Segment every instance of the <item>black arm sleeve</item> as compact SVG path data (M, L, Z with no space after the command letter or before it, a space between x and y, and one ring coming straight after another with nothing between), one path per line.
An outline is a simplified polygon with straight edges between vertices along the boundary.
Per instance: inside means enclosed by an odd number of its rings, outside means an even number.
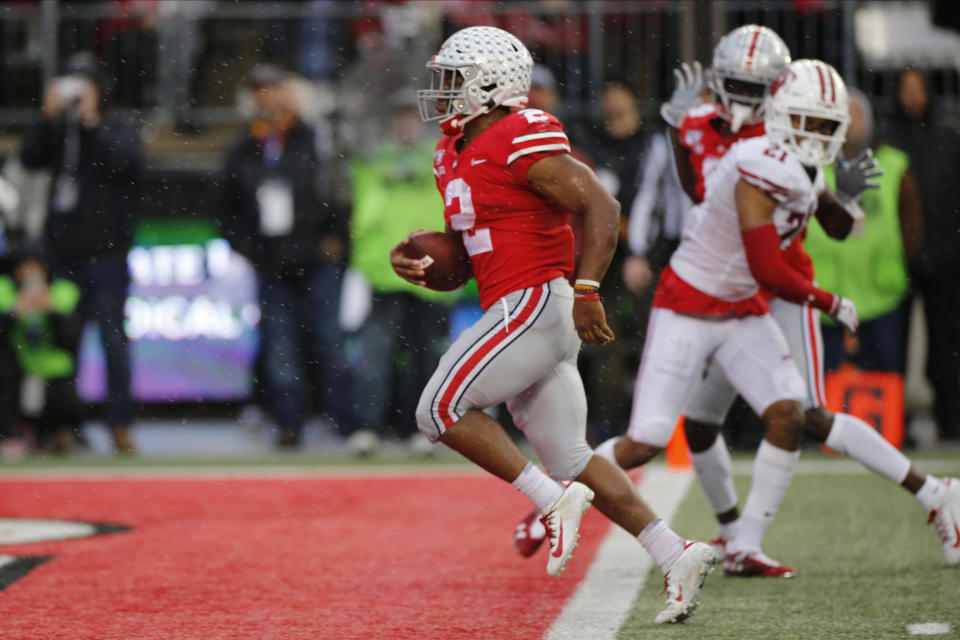
M49 168L53 162L56 145L63 142L62 128L47 120L39 120L28 129L22 141L19 155L20 161L24 167L31 169Z

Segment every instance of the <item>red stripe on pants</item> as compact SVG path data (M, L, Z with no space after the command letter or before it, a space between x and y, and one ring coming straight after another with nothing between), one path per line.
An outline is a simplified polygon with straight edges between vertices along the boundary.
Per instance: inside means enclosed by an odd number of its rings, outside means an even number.
M819 406L826 407L826 402L822 389L821 366L819 361L818 346L816 339L816 321L814 308L806 305L808 345L811 352L811 358L812 370L810 373L814 388L812 394L816 399Z
M482 360L488 354L510 335L505 327L489 337L455 373L450 383L440 399L437 408L445 429L450 427L456 420L450 409L451 403L464 382ZM543 287L539 285L533 292L530 299L520 312L515 319L518 325L522 325L530 316L536 308L544 294Z

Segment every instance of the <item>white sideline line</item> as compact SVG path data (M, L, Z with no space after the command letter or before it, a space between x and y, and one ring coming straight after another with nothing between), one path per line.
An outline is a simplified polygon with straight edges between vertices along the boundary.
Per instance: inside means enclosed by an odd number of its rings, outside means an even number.
M613 527L601 545L587 574L545 636L546 640L614 640L623 624L637 595L654 565L652 559L634 537L619 527ZM672 519L693 478L691 472L672 472L658 466L647 466L638 487L653 511L668 522Z
M913 635L940 635L949 633L951 628L950 624L946 623L925 622L927 623L921 623L907 624L906 627L908 634Z

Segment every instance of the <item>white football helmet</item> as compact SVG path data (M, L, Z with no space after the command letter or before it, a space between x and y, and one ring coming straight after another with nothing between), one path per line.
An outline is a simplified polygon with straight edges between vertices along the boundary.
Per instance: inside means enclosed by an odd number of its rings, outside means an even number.
M777 76L771 84L764 105L764 119L767 136L793 153L801 163L810 167L833 163L845 140L846 132L850 122L848 93L844 82L833 66L818 60L802 59L793 62ZM815 131L817 122L810 122L811 117L826 120L826 128L833 131Z
M424 121L441 121L451 129L461 128L472 119L498 106L523 109L527 103L533 65L532 57L521 41L508 32L494 27L478 26L461 29L449 37L425 66L432 72L430 89L418 91L420 114Z
M707 73L707 85L718 97L731 123L731 129L736 133L743 124L756 124L763 120L761 109L767 86L791 61L789 50L781 38L772 30L766 27L752 24L739 27L724 36L715 47L712 64Z

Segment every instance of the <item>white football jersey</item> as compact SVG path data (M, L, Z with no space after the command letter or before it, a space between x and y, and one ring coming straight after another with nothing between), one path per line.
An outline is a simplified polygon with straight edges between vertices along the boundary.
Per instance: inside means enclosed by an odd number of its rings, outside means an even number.
M777 201L773 221L781 240L781 250L786 248L805 228L810 217L816 211L819 195L826 189L822 170L818 167L812 181L803 165L785 149L764 136L738 141L706 179L705 199L693 208L685 221L681 243L671 258L670 265L679 277L697 289L725 301L736 301L751 297L757 292L758 286L749 269L742 240L735 198L735 184L741 179L764 191Z

